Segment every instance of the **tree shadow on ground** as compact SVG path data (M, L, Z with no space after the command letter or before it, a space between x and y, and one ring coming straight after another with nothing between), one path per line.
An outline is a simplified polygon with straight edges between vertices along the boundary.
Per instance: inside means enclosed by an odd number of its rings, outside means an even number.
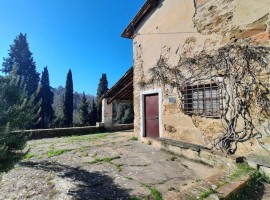
M43 161L41 162L21 162L20 164L21 166L34 168L38 170L48 171L52 171L56 172L57 176L63 178L72 182L76 187L70 189L67 194L71 195L74 199L92 199L97 200L114 199L112 200L121 199L133 199L129 194L130 190L122 188L115 184L110 176L104 174L99 172L89 172L83 169L76 167L76 168L64 165L54 162Z

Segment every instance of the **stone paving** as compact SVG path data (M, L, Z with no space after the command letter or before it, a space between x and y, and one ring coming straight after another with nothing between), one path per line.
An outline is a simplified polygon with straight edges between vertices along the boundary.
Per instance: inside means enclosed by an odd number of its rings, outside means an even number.
M26 158L16 165L15 168L7 173L0 175L0 200L13 199L57 199L61 200L70 199L93 199L97 200L102 199L158 199L160 196L164 199L177 199L180 195L182 191L188 190L189 187L198 184L203 183L205 179L217 173L217 170L201 163L196 163L179 156L160 150L153 145L139 142L132 132L128 132L105 133L80 136L35 140L27 142L30 150Z

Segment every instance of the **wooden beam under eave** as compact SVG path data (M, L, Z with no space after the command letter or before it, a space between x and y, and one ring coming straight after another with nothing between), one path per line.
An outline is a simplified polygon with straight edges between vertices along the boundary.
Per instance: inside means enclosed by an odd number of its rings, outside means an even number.
M110 96L113 96L118 93L119 90L121 90L121 88L126 86L130 81L133 82L133 68L131 68L112 88L108 91L107 92L104 96L106 98L110 98Z
M133 81L131 81L119 91L115 94L112 98L108 99L107 103L110 104L113 100L117 98L117 96L121 94L124 90L133 85Z

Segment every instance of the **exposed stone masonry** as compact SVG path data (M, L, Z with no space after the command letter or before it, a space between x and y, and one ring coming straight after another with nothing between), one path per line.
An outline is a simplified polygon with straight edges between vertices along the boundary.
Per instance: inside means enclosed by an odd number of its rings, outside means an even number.
M210 35L214 33L221 35L224 39L223 38L222 44L233 42L239 39L244 39L251 38L254 44L263 43L265 44L269 39L270 28L269 27L269 13L249 24L244 24L240 26L233 23L234 15L236 8L237 4L237 0L215 0L209 1L198 0L196 6L196 11L193 18L194 26L197 28L198 32L204 35Z
M232 20L233 16L233 13L235 9L235 5L234 0L212 0L214 1L209 1L202 6L196 8L196 12L193 18L193 22L199 33L206 35L208 35L212 33L220 33L223 35L225 35L231 27L229 26L228 28L228 26Z

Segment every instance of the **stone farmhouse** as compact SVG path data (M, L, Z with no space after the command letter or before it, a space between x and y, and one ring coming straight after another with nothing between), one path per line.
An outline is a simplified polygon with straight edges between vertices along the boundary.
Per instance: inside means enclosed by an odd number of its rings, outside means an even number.
M270 167L270 128L269 124L270 106L270 86L269 82L270 66L269 58L270 36L270 0L147 0L130 23L122 33L122 37L132 39L134 63L132 68L104 95L103 104L103 123L107 126L111 126L111 105L114 100L134 100L134 131L142 141L156 142L169 150L181 154L190 158L204 161L213 164L220 162L227 157L234 158L245 157L251 164L264 167Z

